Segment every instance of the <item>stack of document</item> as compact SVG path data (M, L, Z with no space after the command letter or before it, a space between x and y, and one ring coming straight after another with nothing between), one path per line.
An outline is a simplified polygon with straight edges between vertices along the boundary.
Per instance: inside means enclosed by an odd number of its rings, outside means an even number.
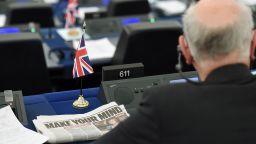
M256 5L256 0L242 0L244 3L250 6Z
M78 10L78 17L83 20L85 17L85 13L95 13L100 12L106 10L100 7L80 7Z
M186 4L183 2L175 0L171 1L158 1L155 5L156 8L162 10L165 15L174 15L183 13L186 9Z
M0 27L3 27L5 25L6 19L6 15L2 14L0 14Z
M59 2L59 0L44 0L45 3L51 4L55 4Z
M14 114L10 106L7 106L0 109L0 144L41 144L47 141L48 139L48 137L42 135L26 128L20 123Z

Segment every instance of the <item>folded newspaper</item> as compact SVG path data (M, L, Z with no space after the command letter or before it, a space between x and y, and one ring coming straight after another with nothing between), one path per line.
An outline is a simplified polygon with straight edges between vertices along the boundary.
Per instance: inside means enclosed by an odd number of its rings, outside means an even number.
M66 115L44 116L38 116L33 122L38 132L48 137L49 138L48 143L61 143L78 141L93 140L98 138L108 132L116 126L122 121L126 119L129 115L123 105L118 105L114 102L110 103L102 106L90 112L84 114Z

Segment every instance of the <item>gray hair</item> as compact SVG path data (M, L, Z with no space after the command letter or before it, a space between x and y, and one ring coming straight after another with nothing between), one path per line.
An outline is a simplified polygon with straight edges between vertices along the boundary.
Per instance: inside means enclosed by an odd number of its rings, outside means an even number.
M239 49L240 53L241 53L241 57L249 57L249 53L252 36L253 22L251 10L245 5L241 2L238 2L239 9L238 18L234 23L223 28L215 29L210 29L198 22L195 17L195 5L191 5L185 14L183 18L184 28L184 34L192 55L196 60L201 60L206 58L215 59L220 56L224 56L232 51Z

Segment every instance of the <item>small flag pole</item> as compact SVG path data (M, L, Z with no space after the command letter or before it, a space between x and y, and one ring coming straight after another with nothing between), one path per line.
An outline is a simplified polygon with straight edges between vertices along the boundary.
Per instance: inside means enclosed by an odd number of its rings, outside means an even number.
M82 88L83 90L82 84L83 86L83 82L81 77L80 80L80 95L83 95Z
M80 94L78 98L78 99L73 102L73 107L79 109L83 109L88 107L89 105L89 103L84 97L82 89L83 89L83 81L81 77L79 78L80 80ZM83 26L82 30L83 28L83 34L85 33L85 29L86 23L84 22Z

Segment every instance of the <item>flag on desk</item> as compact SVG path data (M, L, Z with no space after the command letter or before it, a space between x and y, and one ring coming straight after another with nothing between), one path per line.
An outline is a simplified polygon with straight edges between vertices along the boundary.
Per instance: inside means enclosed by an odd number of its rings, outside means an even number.
M66 19L65 28L67 28L71 26L74 26L76 22L76 17L78 14L77 7L78 9L78 4L77 0L69 0L68 3L66 10L65 19Z
M73 74L73 78L81 77L92 73L94 72L92 67L91 66L91 65L88 55L85 45L84 35L82 35L82 37L80 41L79 46L76 51L75 60L74 58Z

